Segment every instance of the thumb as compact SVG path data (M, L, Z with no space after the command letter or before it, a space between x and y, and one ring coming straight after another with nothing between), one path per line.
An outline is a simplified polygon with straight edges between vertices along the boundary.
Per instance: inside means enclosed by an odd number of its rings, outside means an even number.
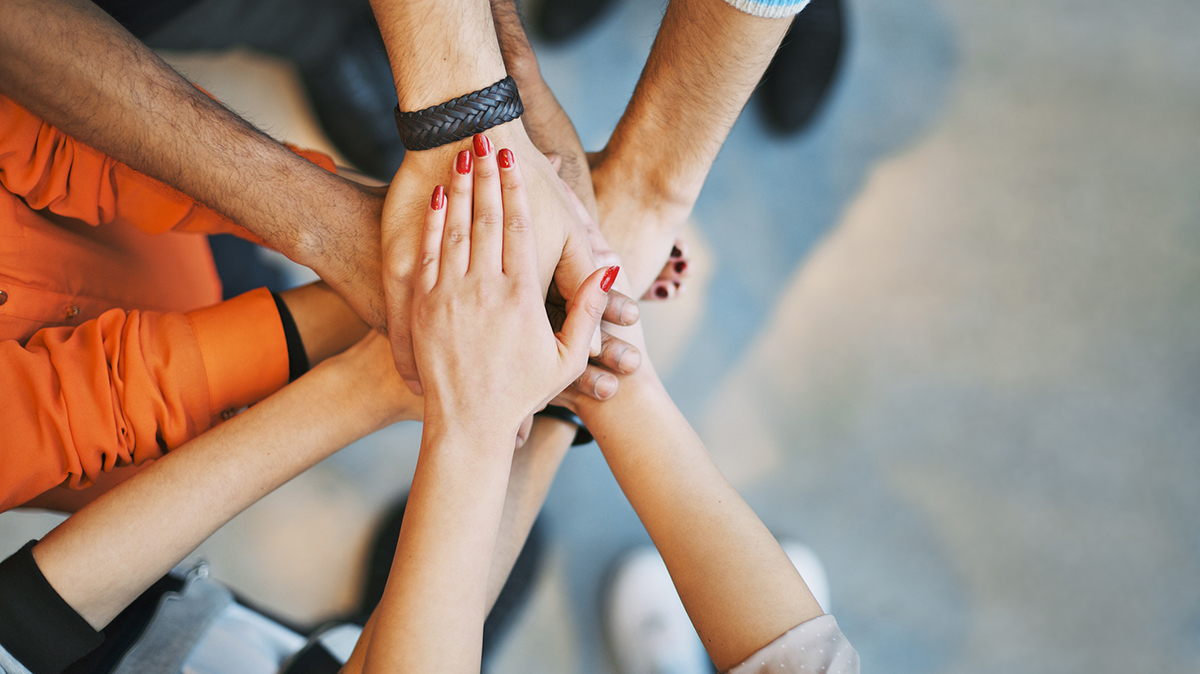
M567 357L572 363L577 360L585 366L593 335L597 331L607 302L607 295L619 271L619 267L611 267L596 269L579 287L558 336Z

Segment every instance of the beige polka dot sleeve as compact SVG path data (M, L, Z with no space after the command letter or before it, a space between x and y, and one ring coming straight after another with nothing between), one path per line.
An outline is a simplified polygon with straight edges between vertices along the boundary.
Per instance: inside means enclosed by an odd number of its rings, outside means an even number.
M754 654L741 664L729 670L728 674L857 674L860 670L859 656L839 628L832 615L824 615L796 626Z

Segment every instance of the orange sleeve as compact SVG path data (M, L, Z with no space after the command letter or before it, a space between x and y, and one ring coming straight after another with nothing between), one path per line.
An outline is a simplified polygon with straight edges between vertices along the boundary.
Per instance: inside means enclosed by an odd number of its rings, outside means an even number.
M6 392L0 415L0 512L65 482L71 488L88 487L100 472L158 457L218 423L224 411L256 402L284 385L289 377L285 335L272 296L261 288L215 306L185 314L114 309L76 327L45 328L34 335L24 347L12 340L0 342L0 391Z
M33 210L43 209L96 226L119 219L154 235L171 230L211 234L228 233L262 244L261 239L234 222L169 186L138 172L56 129L7 97L0 96L0 185L10 192L22 197ZM298 154L330 171L336 170L332 159L321 152L294 149Z

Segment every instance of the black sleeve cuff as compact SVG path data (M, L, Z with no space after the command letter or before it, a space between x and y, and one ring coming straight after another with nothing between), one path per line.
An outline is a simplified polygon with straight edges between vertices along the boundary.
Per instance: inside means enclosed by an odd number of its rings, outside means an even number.
M0 564L0 645L34 674L59 674L69 665L100 645L103 640L102 634L93 629L81 616L64 601L44 577L33 558L32 550L37 541L31 541Z
M272 292L272 296L278 310L286 339L289 362L289 382L294 381L307 372L310 368L306 350L293 317L286 304L278 293Z
M584 425L582 421L575 413L564 407L549 405L534 415L554 418L575 425L578 429L575 437L572 443L572 446L584 445L593 442L594 438Z

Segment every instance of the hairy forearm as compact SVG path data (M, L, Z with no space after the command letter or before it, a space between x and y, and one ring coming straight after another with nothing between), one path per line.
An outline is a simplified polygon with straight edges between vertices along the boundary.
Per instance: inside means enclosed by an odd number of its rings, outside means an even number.
M362 376L348 376L344 369L327 366L317 369L237 417L182 446L84 508L45 537L33 550L40 569L61 597L97 630L104 626L144 590L238 512L341 447L392 420L386 407L375 404Z
M313 268L348 298L360 314L382 325L382 315L377 226L383 197L322 170L263 134L194 87L92 3L81 0L4 0L0 14L0 91L60 129L120 161L190 195L248 228L286 256Z
M419 110L491 85L505 76L504 64L496 41L488 0L372 0L371 4L387 50L397 88L400 109L412 111Z
M58 128L114 158L189 195L238 222L290 258L311 267L348 298L359 314L380 326L383 322L378 226L383 196L325 171L271 139L197 89L93 4L82 0L3 0L0 11L0 91Z
M823 614L774 537L715 466L697 435L673 403L647 363L638 374L622 378L621 389L614 399L601 403L584 402L579 413L598 442L618 482L646 528L667 565L680 596L710 656L721 671L725 671L799 623Z
M642 198L674 202L690 208L699 193L712 162L790 25L790 19L763 19L743 13L721 0L671 0L637 87L606 148L602 170L622 173L622 186L648 191Z
M542 77L536 56L527 36L514 0L490 0L497 38L506 69L518 85L525 108L523 119L530 139L541 152L557 154L562 159L558 174L571 188L590 212L593 218L597 217L594 194L586 154L573 124Z

